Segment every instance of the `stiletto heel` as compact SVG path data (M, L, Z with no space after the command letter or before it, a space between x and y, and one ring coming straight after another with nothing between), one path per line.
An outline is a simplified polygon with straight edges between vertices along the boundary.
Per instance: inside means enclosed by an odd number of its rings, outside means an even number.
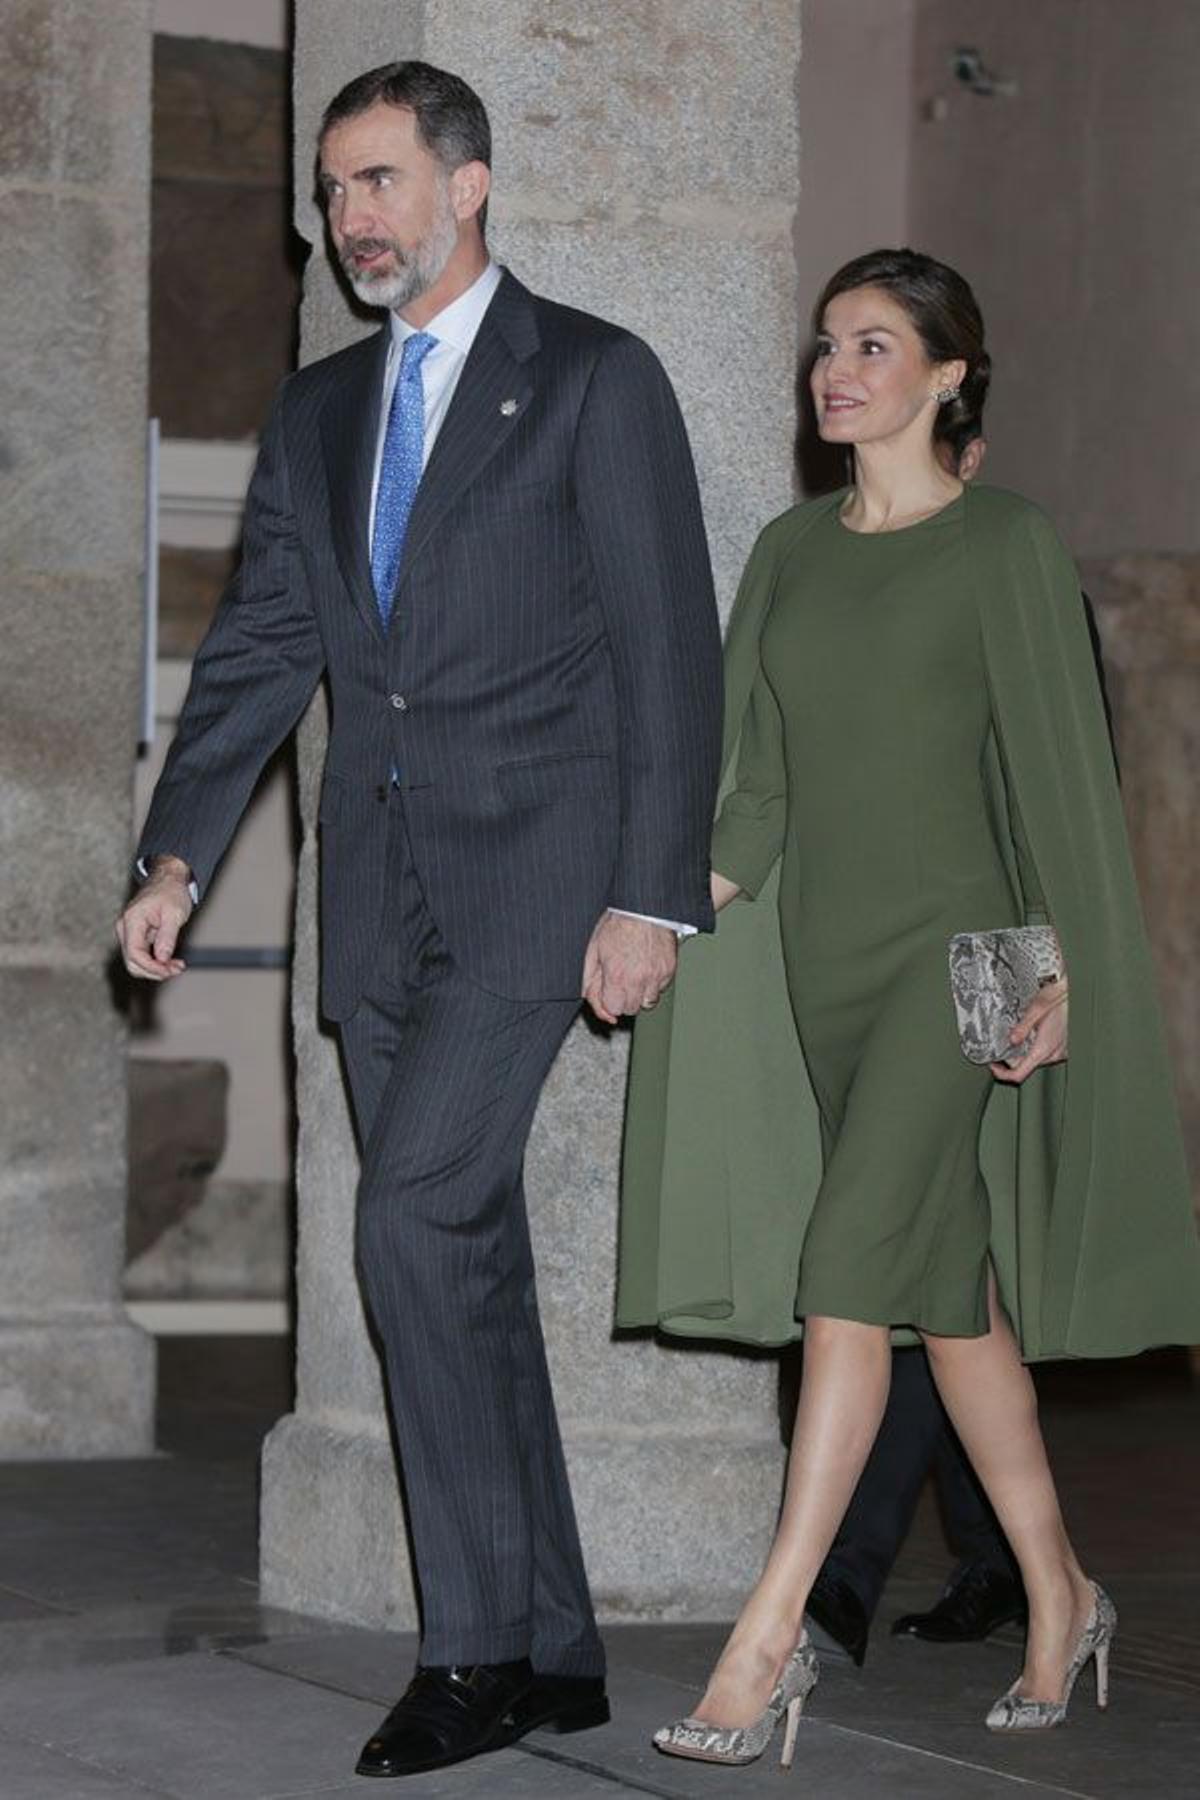
M765 1710L746 1727L722 1728L691 1716L654 1732L653 1743L664 1754L733 1766L753 1763L763 1754L782 1718L787 1718L780 1766L791 1768L797 1734L805 1700L816 1685L819 1674L818 1660L805 1634L789 1658Z
M987 1728L993 1731L1050 1729L1064 1722L1076 1681L1089 1660L1095 1659L1097 1703L1099 1709L1107 1708L1109 1654L1115 1635L1117 1612L1110 1598L1097 1583L1092 1583L1094 1602L1092 1615L1077 1644L1065 1676L1063 1698L1058 1702L1041 1701L1022 1696L1017 1692L1018 1682L994 1704L986 1719Z
M795 1745L804 1704L804 1696L798 1696L789 1703L787 1709L785 1735L781 1758L781 1766L788 1770L792 1765Z

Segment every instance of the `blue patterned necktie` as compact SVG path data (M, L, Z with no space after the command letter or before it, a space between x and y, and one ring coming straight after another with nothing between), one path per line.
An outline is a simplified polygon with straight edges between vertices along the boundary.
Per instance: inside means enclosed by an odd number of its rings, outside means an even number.
M419 331L405 338L385 435L377 492L371 554L371 568L377 603L385 629L389 620L408 524L423 469L425 417L424 392L421 364L439 340Z

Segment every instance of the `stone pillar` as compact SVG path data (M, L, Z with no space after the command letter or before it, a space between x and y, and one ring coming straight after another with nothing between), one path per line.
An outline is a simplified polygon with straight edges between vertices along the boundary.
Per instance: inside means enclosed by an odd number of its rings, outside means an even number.
M798 184L795 90L799 11L791 0L762 0L732 9L720 0L575 0L550 7L527 0L372 2L347 11L333 0L298 0L296 20L297 226L313 244L301 334L306 359L340 346L355 330L321 254L322 226L310 203L314 128L323 102L351 75L393 57L418 56L461 73L478 88L492 115L496 148L490 234L496 255L534 288L632 326L654 344L676 384L697 456L720 592L726 607L758 527L789 503L796 331L792 224ZM547 1340L590 1576L604 1618L730 1614L758 1568L773 1522L782 1464L774 1360L612 1339L616 1187L627 1036L602 1037L580 1022L569 1038L544 1094L529 1153L527 1183ZM264 1455L262 1561L265 1595L273 1602L377 1624L411 1625L415 1613L377 1363L366 1335L352 1269L353 1146L333 1043L316 1025L313 811L325 727L320 715L307 720L300 752L305 841L298 900L295 1012L299 1092L299 1359L296 1409L269 1438Z
M141 1454L152 1446L153 1343L128 1323L119 1301L125 1222L125 1037L106 978L112 923L127 881L141 658L146 387L151 24L149 0L14 0L0 14L0 234L4 264L0 321L6 373L0 412L0 558L5 641L0 740L0 1086L4 1111L0 1172L0 1454L17 1457Z

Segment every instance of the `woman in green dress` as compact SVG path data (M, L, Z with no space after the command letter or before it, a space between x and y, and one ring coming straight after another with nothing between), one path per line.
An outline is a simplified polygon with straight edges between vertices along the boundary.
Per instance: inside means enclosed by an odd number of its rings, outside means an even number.
M821 295L812 389L822 437L853 449L854 486L786 513L762 533L743 582L727 642L726 778L712 852L717 937L688 948L675 990L636 1033L625 1156L618 1323L767 1344L805 1334L805 1361L784 1502L774 1546L693 1715L655 1734L662 1751L732 1764L754 1760L786 1714L785 1762L817 1664L801 1628L807 1595L857 1483L887 1400L892 1333L919 1334L947 1409L1013 1547L1030 1603L1023 1670L987 1716L991 1729L1035 1729L1060 1722L1078 1672L1094 1657L1102 1705L1116 1611L1073 1554L1047 1463L1027 1360L1058 1355L1112 1355L1200 1337L1200 1259L1149 961L1075 573L1048 520L1016 495L964 486L946 471L938 447L981 412L990 369L975 297L955 271L913 251L879 251L845 266ZM953 933L1052 921L1067 974L1041 991L1014 1033L1014 1060L980 1068L960 1054L946 952Z

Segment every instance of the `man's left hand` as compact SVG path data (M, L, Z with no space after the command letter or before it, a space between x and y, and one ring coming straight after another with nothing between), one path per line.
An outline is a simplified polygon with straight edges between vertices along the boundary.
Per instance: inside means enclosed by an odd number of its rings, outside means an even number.
M611 912L604 913L593 932L585 956L582 995L598 1019L612 1026L620 1017L651 1009L674 977L677 957L676 934L668 927Z

